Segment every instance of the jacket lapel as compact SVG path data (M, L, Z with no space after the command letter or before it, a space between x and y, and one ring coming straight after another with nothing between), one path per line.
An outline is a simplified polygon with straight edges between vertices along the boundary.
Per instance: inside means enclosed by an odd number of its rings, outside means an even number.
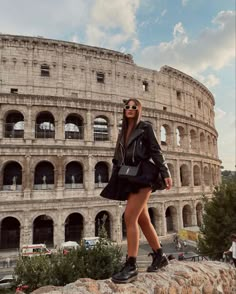
M127 147L138 137L144 132L144 130L139 128L136 128L132 133L130 136L129 141L128 139Z

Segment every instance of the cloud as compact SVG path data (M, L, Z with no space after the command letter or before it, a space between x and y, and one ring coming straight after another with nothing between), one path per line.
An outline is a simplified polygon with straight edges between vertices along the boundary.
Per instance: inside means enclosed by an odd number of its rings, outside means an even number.
M12 34L30 35L36 36L38 35L46 37L53 38L65 35L69 32L78 33L83 27L88 15L91 0L86 1L80 0L42 0L38 1L34 0L13 0L9 1L1 1L0 20L0 29L1 33Z
M182 0L181 3L182 1L182 6L186 6L189 1L190 0Z
M234 26L235 18L235 12L231 11L221 11L212 21L214 28L212 29L207 28L195 39L190 39L187 34L181 22L176 24L173 30L173 39L169 42L163 42L158 45L156 45L144 48L139 58L139 61L143 66L152 67L152 69L154 64L156 68L159 68L165 64L175 67L191 75L203 72L208 69L219 70L231 61L235 56L235 30Z
M220 81L218 77L213 74L210 74L205 76L201 75L195 75L195 78L207 87L209 88L213 88L214 86L218 85Z
M116 0L111 1L101 0L96 0L91 10L90 14L90 18L86 31L87 43L92 45L106 47L110 48L119 49L120 46L124 46L126 42L130 42L130 50L136 50L139 45L139 41L137 37L136 28L136 18L135 13L139 6L139 0L122 0L124 1Z
M216 107L215 110L215 119L219 120L225 117L226 116L226 112L221 109Z

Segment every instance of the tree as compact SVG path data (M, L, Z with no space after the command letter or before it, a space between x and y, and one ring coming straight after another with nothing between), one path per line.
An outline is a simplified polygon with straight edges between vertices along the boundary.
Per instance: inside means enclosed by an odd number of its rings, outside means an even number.
M219 186L215 188L212 199L208 199L204 196L204 205L203 224L200 230L198 245L199 251L200 253L208 256L213 259L218 259L222 258L222 253L230 247L231 242L230 237L231 233L236 233L236 183L234 179L230 179L225 181Z

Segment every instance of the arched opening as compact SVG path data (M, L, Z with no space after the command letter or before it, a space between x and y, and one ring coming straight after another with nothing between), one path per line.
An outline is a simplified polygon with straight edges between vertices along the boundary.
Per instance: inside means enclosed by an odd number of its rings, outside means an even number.
M16 162L13 161L6 164L3 170L3 190L11 190L13 191L22 189L22 168L20 164Z
M82 166L79 162L73 161L66 165L65 174L65 186L68 190L69 189L83 188L83 170Z
M192 216L191 207L189 205L185 205L183 208L182 212L183 222L183 227L188 227L192 226Z
M72 213L66 218L65 225L65 241L75 241L79 243L83 236L83 216L79 213Z
M3 219L0 225L0 249L8 249L19 248L20 244L20 223L16 218L12 217L7 217Z
M53 165L49 162L45 161L42 161L38 163L35 169L34 180L34 189L38 190L45 189L53 189L54 187L54 169Z
M164 145L169 145L171 141L170 134L171 136L170 127L167 125L165 124L161 126L161 145L166 146Z
M184 140L185 132L183 127L179 126L178 126L176 130L176 143L178 147L184 147Z
M148 208L148 210L151 222L154 228L156 228L155 221L155 215L153 209L154 208Z
M84 135L83 119L78 115L76 114L69 114L71 115L67 116L65 124L65 139L83 139Z
M165 214L166 220L166 225L167 233L169 233L176 232L178 228L177 227L177 212L175 207L173 206L169 206L166 210Z
M53 221L51 217L47 215L40 215L34 220L33 225L33 244L36 244L43 243L49 246L53 246L53 239L54 229L54 225Z
M194 182L194 186L197 186L201 185L201 180L200 167L198 165L194 165L193 170Z
M16 111L12 111L6 116L4 132L4 137L7 138L23 138L24 136L24 117L21 112Z
M190 148L193 150L197 150L198 148L197 135L195 130L191 130L190 133Z
M103 187L104 185L104 184L108 183L109 175L107 163L103 162L98 162L95 167L95 186L98 187Z
M180 166L180 178L181 186L189 186L189 173L188 166L185 164L184 164Z
M207 138L208 138L207 142L208 140L208 153L210 153L211 155L212 151L212 140L210 136L209 134Z
M55 124L53 115L49 112L48 111L44 111L39 113L36 119L35 132L35 138L55 138Z
M208 167L206 165L204 168L204 182L206 186L209 186L210 184L210 172Z
M202 216L203 212L203 207L201 203L198 203L196 207L196 212L197 222L197 226L201 227L200 226L202 225L203 219L203 214Z
M172 180L172 184L174 188L175 185L175 179L174 166L170 163L167 164L167 165L169 169Z
M99 116L95 118L94 123L94 140L97 141L105 141L109 140L109 136L108 119L105 117Z
M205 152L205 136L203 132L201 132L200 135L200 150L201 152Z
M95 219L95 236L99 236L99 234L100 230L105 229L106 234L109 239L111 238L111 230L110 217L108 212L106 211L102 211L98 213Z

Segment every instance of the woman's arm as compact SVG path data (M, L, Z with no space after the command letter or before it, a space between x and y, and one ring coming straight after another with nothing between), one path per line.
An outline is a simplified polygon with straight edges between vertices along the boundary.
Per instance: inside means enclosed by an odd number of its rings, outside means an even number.
M150 155L155 164L157 165L161 173L164 178L171 178L169 170L163 154L161 150L160 146L156 138L155 134L151 125L149 124L147 124L147 142L148 146L147 147L149 150Z

